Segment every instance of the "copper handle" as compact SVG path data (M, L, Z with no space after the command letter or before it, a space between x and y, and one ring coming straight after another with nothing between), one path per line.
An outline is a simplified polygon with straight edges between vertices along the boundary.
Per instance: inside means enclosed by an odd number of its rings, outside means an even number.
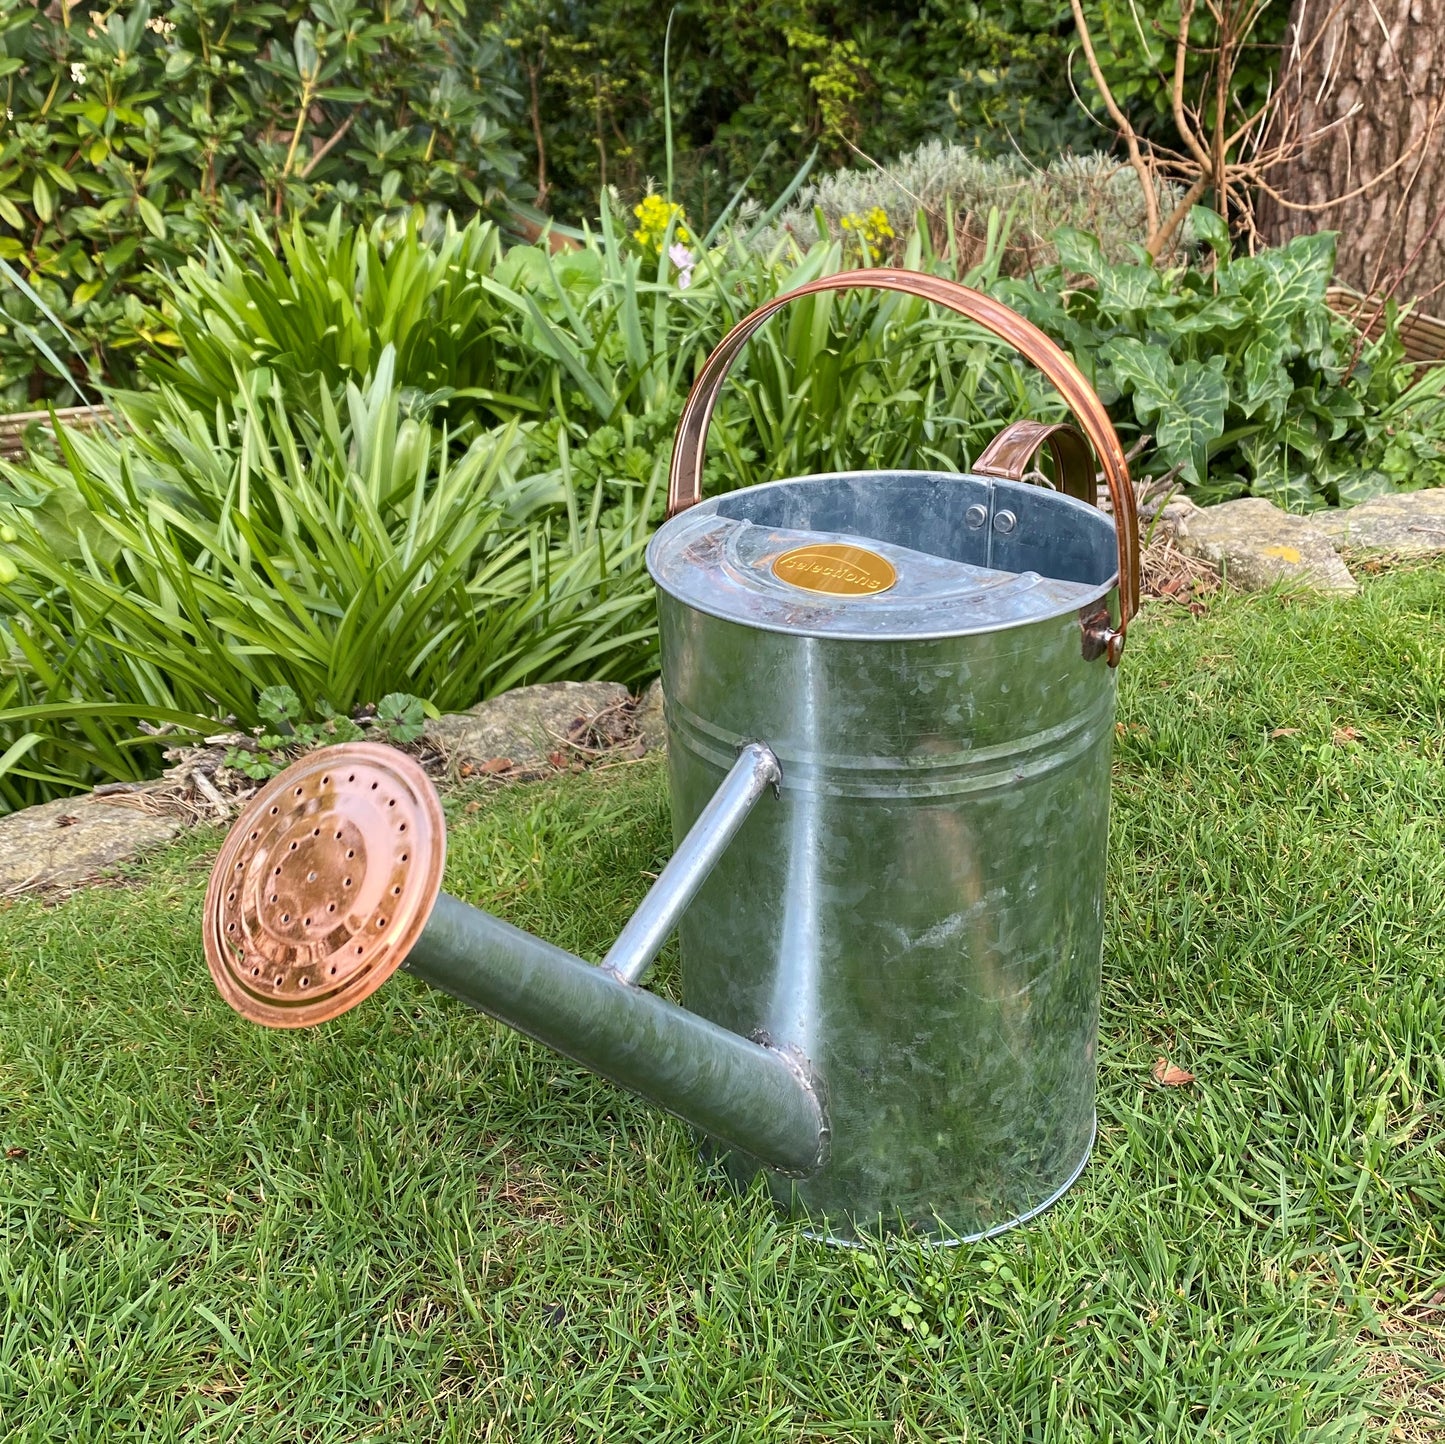
M1068 355L1032 323L991 297L955 282L907 270L879 268L837 274L799 286L758 307L730 330L706 360L690 392L678 426L670 469L667 514L669 518L700 501L706 438L718 394L741 347L774 312L795 299L819 292L860 289L898 291L940 304L976 322L1011 345L1046 376L1071 409L1100 460L1113 505L1118 546L1120 613L1117 635L1120 646L1129 620L1137 611L1139 596L1138 536L1135 501L1124 452L1103 404Z

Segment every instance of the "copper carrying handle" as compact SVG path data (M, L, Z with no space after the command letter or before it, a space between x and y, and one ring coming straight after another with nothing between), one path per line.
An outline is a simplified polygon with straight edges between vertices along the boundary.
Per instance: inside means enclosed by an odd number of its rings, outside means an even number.
M1116 635L1120 646L1129 620L1139 608L1138 533L1135 500L1124 452L1103 404L1068 355L1032 323L991 297L955 282L908 270L879 268L837 274L802 285L764 304L737 323L707 358L689 394L677 431L670 469L667 514L669 518L700 501L707 434L719 392L740 349L773 313L795 299L820 292L862 289L896 291L938 303L976 322L1011 345L1046 376L1070 408L1099 458L1112 500L1118 545L1120 614ZM1066 440L1040 435L1028 454L1043 441L1067 446ZM1000 465L993 474L1007 474Z

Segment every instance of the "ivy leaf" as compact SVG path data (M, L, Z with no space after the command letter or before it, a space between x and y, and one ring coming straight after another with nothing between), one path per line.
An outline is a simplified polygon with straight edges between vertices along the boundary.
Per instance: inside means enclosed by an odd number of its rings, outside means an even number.
M1294 452L1295 466L1291 467L1291 448L1276 435L1251 437L1242 444L1241 453L1248 469L1251 494L1269 499L1286 510L1297 512L1309 509L1314 486L1310 470L1301 464L1305 458Z
M1183 477L1194 485L1202 483L1207 468L1208 446L1222 434L1228 398L1228 385L1223 375L1224 357L1215 355L1208 363L1189 361L1173 369L1169 394L1160 406L1156 430L1156 445L1170 466L1180 466Z
M1177 311L1167 324L1171 332L1177 334L1218 334L1222 339L1241 326L1251 323L1252 319L1246 307L1236 297L1221 296L1212 298L1194 314Z
M1228 257L1231 247L1231 238L1228 224L1217 212L1207 206L1195 205L1191 210L1189 219L1191 228L1196 237L1210 247L1216 256Z
M1293 394L1294 384L1282 361L1282 353L1273 339L1262 337L1250 343L1244 354L1244 393L1240 407L1247 418L1262 412L1266 424L1275 425L1283 418L1286 406Z
M1097 276L1106 268L1099 241L1092 235L1071 227L1060 227L1052 237L1058 256L1060 265L1067 271L1080 275Z
M1164 305L1166 298L1161 288L1159 275L1153 269L1139 266L1105 266L1098 272L1100 307L1113 311L1137 311L1149 307L1151 302Z
M1110 341L1099 351L1099 359L1111 368L1111 379L1121 394L1134 394L1136 415L1141 422L1148 423L1156 412L1169 404L1171 363L1163 348L1149 346L1134 337L1122 337Z
M1262 334L1292 335L1303 322L1301 312L1312 305L1323 306L1325 292L1334 269L1335 241L1333 233L1324 232L1295 237L1284 247L1263 251L1248 260L1255 324ZM1242 262L1229 269L1237 272Z
M1347 468L1329 476L1328 481L1334 485L1341 506L1350 506L1377 496L1393 492L1395 487L1391 477L1384 471L1376 469Z

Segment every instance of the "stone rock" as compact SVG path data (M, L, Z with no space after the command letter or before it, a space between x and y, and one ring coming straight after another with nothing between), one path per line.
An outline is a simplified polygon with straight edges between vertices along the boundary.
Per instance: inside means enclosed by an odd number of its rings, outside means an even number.
M667 739L664 712L664 697L661 678L653 681L640 698L634 717L634 726L639 750L644 753L665 748Z
M556 682L514 689L460 713L446 714L425 724L424 739L444 755L454 776L465 765L477 770L498 759L509 759L515 771L545 766L550 754L566 749L567 739L582 740L600 714L625 707L632 699L625 685L606 682Z
M1378 496L1353 507L1314 515L1309 519L1335 546L1364 551L1386 551L1402 554L1427 555L1445 553L1445 489L1437 488Z
M120 797L90 794L53 801L0 817L0 896L32 888L73 886L98 877L150 849L172 840L185 826L180 817L154 814Z
M1286 513L1264 498L1247 497L1184 514L1175 523L1175 533L1180 551L1221 565L1228 583L1247 591L1262 590L1280 581L1309 589L1347 593L1358 590L1357 584L1335 551L1330 538L1315 524L1315 519Z

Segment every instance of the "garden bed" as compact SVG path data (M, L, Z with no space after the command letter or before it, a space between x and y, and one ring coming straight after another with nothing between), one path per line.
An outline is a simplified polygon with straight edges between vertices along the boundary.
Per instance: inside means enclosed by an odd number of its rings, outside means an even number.
M1440 1437L1445 1369L1445 1128L1445 822L1445 571L1436 565L1365 578L1359 596L1300 601L1224 594L1200 617L1156 603L1139 619L1122 667L1104 974L1099 1146L1079 1185L1031 1227L961 1250L840 1253L809 1242L757 1193L739 1199L695 1157L686 1129L557 1057L401 976L358 1011L308 1034L277 1034L245 1026L214 995L199 946L199 905L218 834L196 830L121 887L0 905L1 1263L6 1309L0 1348L0 1417L17 1436L147 1433L153 1438L746 1440L1246 1439ZM448 889L591 958L599 958L670 849L663 768L650 757L625 768L506 789L449 792ZM1181 1087L1154 1081L1158 1059L1195 1076Z

